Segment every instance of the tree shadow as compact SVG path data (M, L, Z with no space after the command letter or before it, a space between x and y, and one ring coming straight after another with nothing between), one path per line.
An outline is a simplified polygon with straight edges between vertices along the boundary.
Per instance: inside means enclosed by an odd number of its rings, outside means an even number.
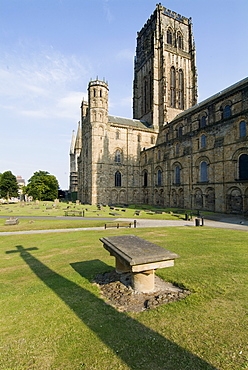
M26 249L21 246L16 246L17 250L13 251L8 251L5 253L14 253L19 252L21 257L35 274L78 316L89 329L93 331L103 343L109 347L130 369L150 369L157 370L174 369L179 370L183 369L198 370L202 369L207 370L217 370L213 366L157 333L126 314L119 312L89 291L55 272L28 252L38 248L32 248ZM94 275L98 272L102 272L110 269L109 266L98 260L79 262L71 264L72 268L84 278L91 280Z

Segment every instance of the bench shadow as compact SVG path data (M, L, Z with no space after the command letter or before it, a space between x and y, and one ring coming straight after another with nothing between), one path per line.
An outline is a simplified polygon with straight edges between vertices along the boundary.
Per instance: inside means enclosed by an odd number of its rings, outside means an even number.
M94 332L103 343L107 346L131 369L159 369L163 370L167 369L184 370L182 369L198 370L202 369L207 370L218 370L202 359L188 351L132 318L125 313L121 313L86 289L58 274L32 255L30 251L35 248L26 249L21 246L16 246L17 250L13 251L8 251L5 253L14 253L19 252L21 257L25 262L41 281L55 293L75 314L79 318ZM98 260L79 262L71 264L72 268L79 274L90 281L99 272L110 271L111 267Z

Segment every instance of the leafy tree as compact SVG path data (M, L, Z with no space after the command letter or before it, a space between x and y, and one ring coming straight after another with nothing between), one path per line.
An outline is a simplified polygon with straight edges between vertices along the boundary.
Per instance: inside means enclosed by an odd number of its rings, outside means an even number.
M7 199L13 197L17 197L18 195L18 189L19 189L16 177L13 175L11 171L7 171L0 175L0 193L1 197Z
M53 200L57 198L58 198L58 191L59 185L57 180L55 176L51 175L46 171L39 171L34 173L32 177L28 180L28 184L26 188L26 193L30 196L32 196L34 200L38 199L39 200Z

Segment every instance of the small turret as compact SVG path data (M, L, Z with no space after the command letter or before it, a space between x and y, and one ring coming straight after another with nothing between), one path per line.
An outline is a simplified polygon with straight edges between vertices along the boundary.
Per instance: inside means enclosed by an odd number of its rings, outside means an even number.
M108 84L104 81L99 81L98 79L90 82L88 86L88 92L89 110L90 120L91 124L100 123L107 123L108 121Z
M87 116L88 112L88 102L84 101L84 99L82 100L81 109L81 119L83 123L85 117Z

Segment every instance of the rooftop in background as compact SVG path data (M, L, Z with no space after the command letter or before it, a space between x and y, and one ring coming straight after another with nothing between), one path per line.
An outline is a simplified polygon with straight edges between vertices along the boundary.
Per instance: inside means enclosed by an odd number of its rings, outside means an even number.
M123 125L127 125L141 129L143 128L148 129L146 128L153 130L153 125L152 125L145 121L135 119L131 119L122 117L114 116L109 115L109 122L115 124Z

